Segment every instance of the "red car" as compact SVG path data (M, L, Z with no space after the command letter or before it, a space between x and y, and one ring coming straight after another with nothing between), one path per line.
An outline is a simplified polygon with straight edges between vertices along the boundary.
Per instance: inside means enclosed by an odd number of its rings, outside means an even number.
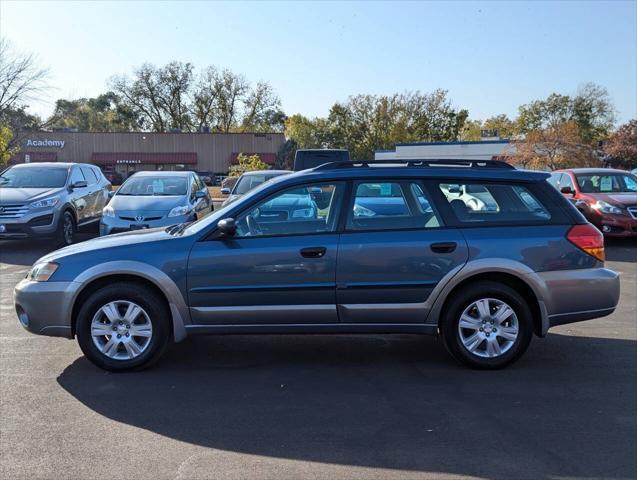
M581 168L554 171L549 181L583 213L586 218L608 236L629 237L633 236L637 237L637 176L626 171L602 168Z

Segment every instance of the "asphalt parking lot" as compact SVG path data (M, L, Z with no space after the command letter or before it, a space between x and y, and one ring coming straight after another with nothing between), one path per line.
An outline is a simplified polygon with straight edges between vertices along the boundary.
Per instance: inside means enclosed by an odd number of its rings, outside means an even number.
M153 369L135 374L109 374L85 361L75 341L30 335L20 327L13 310L12 289L35 259L48 251L47 243L0 242L0 479L75 479L96 478L191 479L404 478L609 478L637 478L637 244L615 241L607 249L608 267L621 272L622 294L618 310L611 317L555 328L546 339L534 339L526 356L511 368L494 372L471 371L455 364L435 338L402 335L340 336L233 336L193 338L173 346Z

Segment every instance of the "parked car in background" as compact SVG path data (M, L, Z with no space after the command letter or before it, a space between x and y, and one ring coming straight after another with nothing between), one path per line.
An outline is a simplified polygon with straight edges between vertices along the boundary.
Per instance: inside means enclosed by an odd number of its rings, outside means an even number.
M601 230L605 235L626 237L637 236L637 176L622 170L591 168L558 170L552 173L550 181L561 193L575 205L589 221Z
M160 227L189 222L202 218L213 210L213 203L207 188L196 173L187 171L180 172L141 171L125 181L104 209L100 226L100 234L105 235L127 231Z
M198 171L197 174L204 184L208 186L213 186L214 184L214 178L215 178L213 173L208 171Z
M229 196L222 204L222 206L226 206L239 198L258 186L267 181L278 176L293 173L287 170L263 170L259 171L253 171L242 174L235 183L232 189L225 187L221 188L221 193Z
M345 149L298 149L295 154L294 165L293 167L294 171L299 171L314 168L327 163L349 161L350 159L349 151Z
M167 344L197 334L366 333L439 334L451 355L469 366L486 369L501 368L515 361L525 352L534 334L543 338L550 327L609 315L615 310L619 296L619 274L604 268L604 236L546 182L548 173L516 170L506 164L494 161L443 163L428 160L417 163L401 160L398 165L369 168L366 162L350 165L340 162L275 178L198 222L95 239L71 249L63 249L40 258L14 290L15 306L20 323L32 333L75 338L87 358L102 368L117 371L145 368L160 357ZM475 187L498 206L488 210L454 209L452 204L463 201L446 195L449 184ZM328 198L321 208L311 196L320 191ZM366 200L373 215L355 208Z
M54 237L59 244L66 245L73 243L77 229L99 221L104 207L108 201L111 185L96 165L67 163L29 163L9 167L0 174L0 239L21 239L31 237Z

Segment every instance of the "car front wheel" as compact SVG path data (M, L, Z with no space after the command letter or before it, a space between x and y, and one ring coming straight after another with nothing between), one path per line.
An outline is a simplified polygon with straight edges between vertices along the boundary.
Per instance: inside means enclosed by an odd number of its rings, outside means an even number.
M78 342L85 356L96 365L106 370L113 371L139 370L148 367L160 357L168 343L170 324L164 299L150 288L133 283L116 283L97 290L83 304L78 315L76 327Z
M470 285L460 290L451 300L451 305L444 311L441 327L442 338L448 351L458 360L471 367L483 369L495 369L504 367L516 361L526 350L531 340L533 331L532 316L528 305L522 296L509 286L496 282L487 281Z
M66 246L70 245L74 242L76 230L76 226L74 216L70 211L65 210L59 220L57 232L57 237L58 243L62 246Z

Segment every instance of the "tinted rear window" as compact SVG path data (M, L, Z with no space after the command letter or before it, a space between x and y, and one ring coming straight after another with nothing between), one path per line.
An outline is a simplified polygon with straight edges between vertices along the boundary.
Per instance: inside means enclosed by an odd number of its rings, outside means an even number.
M546 207L526 186L484 183L477 182L475 183L442 183L438 185L458 221L465 223L546 223L551 219L551 215Z

